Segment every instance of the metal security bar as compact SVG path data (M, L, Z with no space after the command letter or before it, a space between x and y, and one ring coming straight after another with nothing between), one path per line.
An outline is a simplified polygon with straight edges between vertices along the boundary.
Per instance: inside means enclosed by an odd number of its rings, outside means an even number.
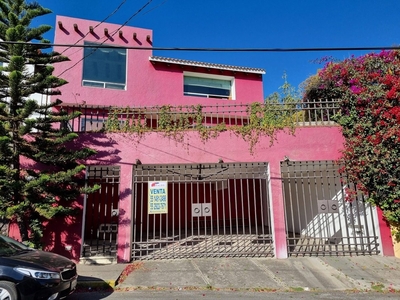
M355 188L345 184L346 180L339 173L339 166L332 161L283 161L281 165L287 235L288 252L290 256L308 256L327 255L331 256L354 255L371 255L380 253L377 226L378 222L375 208L366 202L362 194L358 193L356 198L352 201L346 201L346 187Z
M132 252L132 259L162 259L204 257L237 257L241 256L262 257L273 256L273 245L270 230L271 221L267 189L267 163L219 163L217 164L153 165L135 165L134 170L134 177L133 216L134 222ZM165 198L151 191L152 186L165 185L167 189ZM150 195L160 197L155 199L166 200L166 206L153 204ZM157 208L165 210L158 213Z
M99 190L86 196L84 222L84 243L82 253L82 257L100 256L116 256L116 248L118 229L119 199L120 166L87 166L87 179L88 185L92 185L96 184L101 186Z
M61 127L66 128L74 132L86 132L101 131L105 130L107 126L112 124L113 130L128 131L133 128L142 132L146 131L163 130L166 121L171 126L177 126L189 130L201 125L211 128L215 126L223 124L228 127L235 126L247 126L250 122L250 116L254 111L254 107L250 104L227 104L223 105L197 106L170 106L128 107L123 108L107 106L96 106L86 105L66 106L58 107L60 114L70 114L78 111L82 114L72 121L60 124ZM322 100L318 101L283 103L275 103L271 102L259 103L257 114L258 118L263 115L274 116L287 119L296 126L318 126L335 125L331 117L339 111L339 102L335 100ZM199 118L199 110L201 110L201 118Z

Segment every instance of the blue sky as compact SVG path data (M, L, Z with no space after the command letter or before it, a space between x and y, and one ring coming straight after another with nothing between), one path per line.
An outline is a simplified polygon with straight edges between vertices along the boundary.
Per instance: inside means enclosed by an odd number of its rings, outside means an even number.
M338 47L375 47L396 46L400 44L400 1L392 0L245 0L153 0L149 5L129 21L127 25L145 28L153 30L153 47L208 48L315 48ZM267 73L263 76L265 97L278 90L283 83L283 73L287 74L288 83L296 87L324 65L316 62L324 57L332 57L336 60L342 60L352 55L359 56L372 51L279 52L200 52L178 51L155 51L153 55L265 69ZM44 24L55 26L55 16L60 15L101 21L115 11L124 0L36 0L43 6L52 10L52 14L36 19L33 25ZM150 0L126 0L122 7L108 19L108 23L123 24ZM53 42L53 31L45 36Z

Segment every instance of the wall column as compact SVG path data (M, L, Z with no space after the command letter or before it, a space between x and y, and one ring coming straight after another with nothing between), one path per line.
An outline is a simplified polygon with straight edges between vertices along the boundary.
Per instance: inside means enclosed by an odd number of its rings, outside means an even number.
M383 257L384 256L395 256L394 248L391 231L390 226L383 216L383 213L381 209L377 207L377 211L379 226L379 231L381 239L381 244L382 244L381 248Z
M120 189L119 216L118 232L117 249L117 263L126 263L131 261L131 250L133 235L133 227L132 216L133 212L132 203L132 196L133 168L133 164L121 164L120 166L121 170Z
M285 215L283 196L282 182L281 178L280 161L274 161L269 163L269 182L270 192L269 190L270 199L272 232L274 244L274 257L280 259L288 257L286 236Z

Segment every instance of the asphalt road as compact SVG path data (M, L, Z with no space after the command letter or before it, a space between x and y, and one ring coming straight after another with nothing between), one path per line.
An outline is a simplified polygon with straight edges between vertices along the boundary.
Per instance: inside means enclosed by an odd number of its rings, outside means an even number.
M105 299L112 300L133 299L137 300L146 299L167 299L175 300L198 299L255 299L277 299L281 300L306 299L320 299L333 300L337 299L344 300L356 300L360 299L367 300L396 299L400 299L400 293L357 292L340 292L338 291L326 292L257 292L217 291L178 291L174 290L170 291L148 291L122 291L108 293L102 292L80 293L76 293L68 297L67 300L98 300Z

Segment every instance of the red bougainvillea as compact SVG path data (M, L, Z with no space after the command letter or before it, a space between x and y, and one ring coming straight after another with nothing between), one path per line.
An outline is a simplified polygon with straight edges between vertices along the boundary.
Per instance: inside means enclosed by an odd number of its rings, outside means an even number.
M340 110L335 116L335 121L342 126L345 143L342 160L344 167L343 171L347 173L351 181L357 183L357 187L367 195L369 201L382 209L387 220L394 225L400 225L400 51L383 51L379 53L373 53L358 57L352 57L338 63L328 63L314 78L312 86L306 86L305 101L321 99L326 100L340 100Z

